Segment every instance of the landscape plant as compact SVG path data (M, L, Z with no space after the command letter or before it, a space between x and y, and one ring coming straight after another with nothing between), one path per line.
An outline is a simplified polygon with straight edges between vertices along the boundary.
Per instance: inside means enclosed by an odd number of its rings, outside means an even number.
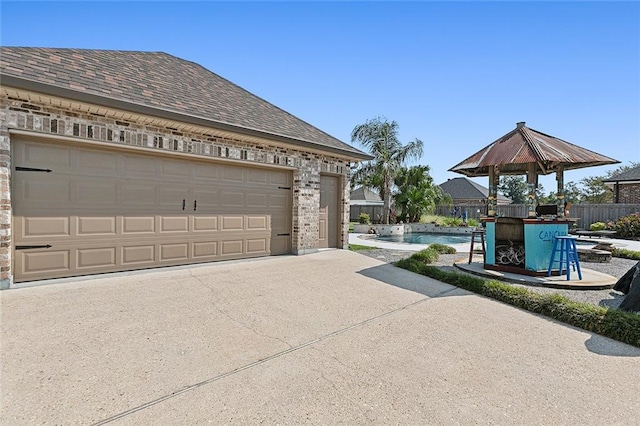
M449 201L450 197L448 194L444 194L442 190L438 185L434 185L433 180L429 173L429 166L425 165L421 165L408 168L401 168L396 175L394 179L394 183L397 189L394 198L396 207L400 212L398 218L403 221L411 223L418 222L423 214L433 212L438 203Z
M630 239L640 239L640 216L637 212L629 215L621 217L614 222L610 227L611 229L615 230L620 237Z
M426 262L428 256L415 254L411 257L395 262L397 266L473 292L536 313L540 314L595 333L629 344L640 347L640 315L615 309L609 309L584 303L574 302L559 294L541 294L529 290L493 280L488 281L481 278L459 273L445 271Z
M397 122L378 117L367 121L363 124L357 125L353 130L351 136L352 142L357 142L367 149L374 158L370 161L362 162L352 175L352 183L360 185L377 190L383 201L384 211L384 224L390 224L392 187L397 174L406 161L413 158L421 158L423 151L423 142L417 138L404 146L399 140Z
M366 213L360 213L359 218L359 223L362 224L371 224L371 222L370 215Z
M438 243L432 243L434 244L430 244L428 248L434 250L439 253L442 254L453 254L457 253L457 250L453 247L446 245Z

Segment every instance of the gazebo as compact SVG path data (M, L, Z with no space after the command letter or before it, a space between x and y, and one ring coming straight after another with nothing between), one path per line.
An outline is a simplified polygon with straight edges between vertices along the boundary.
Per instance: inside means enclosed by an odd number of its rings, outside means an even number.
M564 183L564 171L588 167L619 163L619 161L583 148L560 139L527 127L524 122L519 122L513 130L448 170L470 177L489 176L489 190L487 200L487 254L484 268L503 270L534 275L541 275L546 272L550 258L554 236L567 234L569 221L565 216ZM526 175L528 188L527 202L528 208L528 218L496 218L497 191L500 175ZM536 198L535 193L539 175L547 175L555 172L557 183L557 206L546 211L544 217L536 215ZM524 247L524 257L521 262L503 263L496 259L496 246L506 244Z

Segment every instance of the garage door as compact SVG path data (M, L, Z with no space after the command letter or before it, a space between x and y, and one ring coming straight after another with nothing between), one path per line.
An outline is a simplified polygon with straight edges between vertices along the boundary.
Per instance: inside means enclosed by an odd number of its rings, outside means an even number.
M222 260L290 253L291 247L291 172L169 157L35 140L24 140L13 143L13 169L14 280L21 281Z

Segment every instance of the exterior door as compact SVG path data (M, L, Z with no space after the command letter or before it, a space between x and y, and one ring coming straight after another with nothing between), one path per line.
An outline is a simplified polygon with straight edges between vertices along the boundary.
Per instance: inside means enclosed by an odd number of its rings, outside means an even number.
M336 176L321 175L320 182L320 199L319 222L319 248L332 248L339 247L340 238L339 231L339 222L340 178Z

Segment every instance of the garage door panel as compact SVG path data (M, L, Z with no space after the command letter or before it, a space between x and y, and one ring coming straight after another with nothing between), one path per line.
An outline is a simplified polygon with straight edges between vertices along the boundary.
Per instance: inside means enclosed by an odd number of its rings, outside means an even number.
M218 241L203 241L199 242L193 242L192 247L193 258L200 260L204 258L205 259L212 259L218 255Z
M31 251L19 251L18 256L21 264L17 265L22 268L20 268L23 275L34 275L44 271L67 272L70 268L70 255L71 249L67 249L65 250Z
M224 165L226 166L222 166L222 181L241 182L245 181L245 176L246 172L243 168L237 167L228 166Z
M122 225L121 227L123 235L130 234L137 234L146 233L148 234L155 233L155 228L156 220L155 216L149 216L145 217L141 216L121 216Z
M42 176L35 176L37 173L21 172L16 172L16 179L25 178L25 173L29 173L30 181L20 180L14 185L14 193L24 207L36 207L45 208L49 205L48 200L55 195L57 201L55 205L67 205L71 203L71 191L68 179L61 180L54 177L48 180Z
M154 183L141 184L133 183L127 183L122 186L122 205L125 206L137 207L144 206L154 206L157 204L156 189L156 184Z
M15 282L21 281L153 267L157 265L173 265L289 253L291 249L291 172L170 158L90 147L18 140L12 147L17 166L52 169L51 173L14 171L12 185L15 246L22 246L14 252Z
M85 175L102 176L117 176L119 172L118 167L118 159L121 157L115 152L91 150L76 150L77 166L77 173Z
M116 236L116 217L112 216L104 217L92 217L78 216L77 219L76 235L79 237L88 236L86 237L105 236Z
M222 206L219 207L228 208L234 207L241 208L245 206L244 198L244 194L236 192L222 192Z
M193 216L193 224L194 222L193 228L194 232L212 232L218 230L218 216Z
M221 205L221 196L220 191L214 188L208 187L195 187L192 192L192 199L197 201L198 212L212 212ZM191 202L190 207L194 206Z
M71 149L69 146L32 142L23 142L22 148L15 157L17 166L54 169L60 172L68 171L71 167Z
M47 237L69 237L71 228L70 223L70 218L66 216L62 217L25 217L19 218L16 231L17 235L25 239Z
M102 248L88 248L76 250L77 256L76 263L78 269L111 268L116 266L116 247L104 247Z
M252 208L265 208L268 204L268 196L265 194L253 193L249 193L246 197L247 203L247 207Z
M110 182L102 180L88 178L84 178L72 183L76 185L77 189L77 197L74 204L78 205L91 207L98 206L107 206L112 207L118 203L118 193L117 182Z
M247 230L269 230L269 216L248 216L246 223Z
M251 169L247 171L247 182L253 184L267 184L269 181L269 175L266 170L258 169Z
M146 178L156 178L158 174L158 158L151 158L147 156L139 155L130 155L126 154L122 156L122 175L133 178L137 177Z
M219 178L220 169L218 164L210 164L198 163L193 167L194 173L194 177L197 179L201 179L211 181L217 181Z
M240 231L244 230L244 216L221 216L221 231Z
M244 246L242 238L237 240L229 240L221 242L221 256L241 256L244 252Z
M155 244L150 244L146 245L139 245L127 246L121 247L122 259L122 265L132 265L144 263L149 264L153 264L155 261L155 255L156 249Z
M186 216L166 217L164 216L160 217L160 232L162 233L189 232L189 216L185 215Z
M247 254L268 254L268 238L261 238L259 239L247 239L246 244L246 248Z
M188 255L188 248L189 244L185 242L186 243L172 244L160 244L160 261L187 260L189 256Z
M191 167L188 167L188 162L165 159L161 161L161 165L162 175L166 178L190 178L192 174L192 170Z
M275 210L280 211L285 208L289 205L289 198L286 194L278 193L279 194L274 194L270 195L269 199L269 203L268 203L271 208Z

